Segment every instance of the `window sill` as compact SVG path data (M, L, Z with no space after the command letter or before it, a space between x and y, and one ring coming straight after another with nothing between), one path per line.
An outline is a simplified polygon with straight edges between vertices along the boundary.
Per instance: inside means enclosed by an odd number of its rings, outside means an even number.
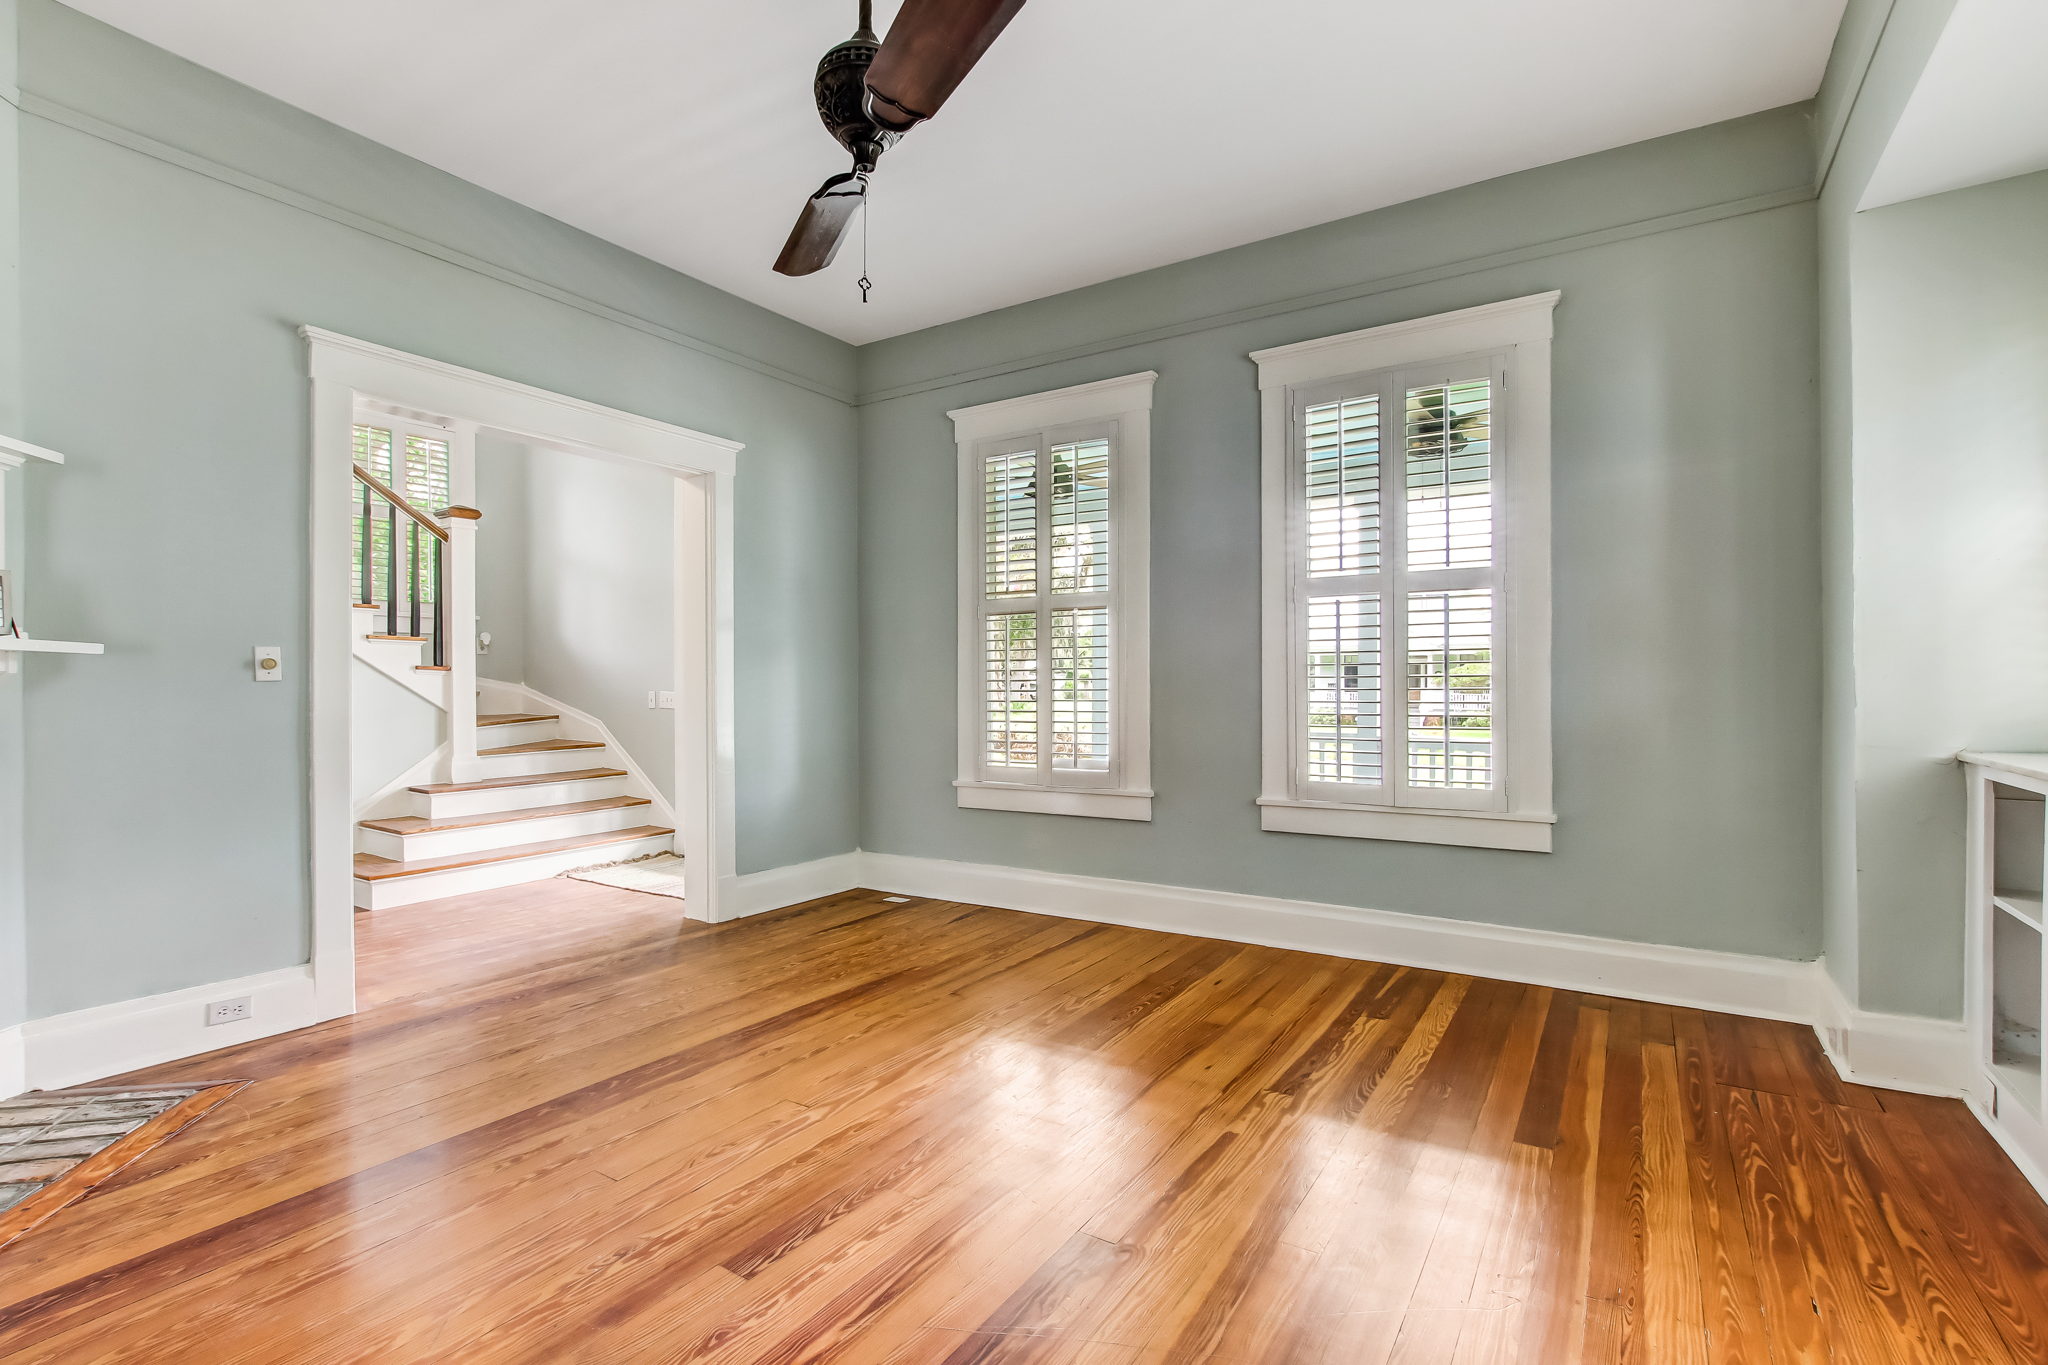
M1547 853L1552 852L1552 830L1557 818L1550 814L1507 814L1488 812L1443 812L1356 807L1276 798L1259 798L1263 831Z
M1124 820L1150 821L1153 794L1149 791L1028 787L1000 784L955 781L958 808L996 810Z

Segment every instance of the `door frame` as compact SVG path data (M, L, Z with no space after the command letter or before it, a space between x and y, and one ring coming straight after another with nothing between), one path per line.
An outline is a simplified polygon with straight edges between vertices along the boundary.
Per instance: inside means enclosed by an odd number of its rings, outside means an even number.
M351 565L348 518L353 430L359 400L400 406L506 432L552 448L648 465L676 478L675 734L677 834L685 859L685 914L716 923L734 874L733 575L733 481L744 444L305 325L311 395L309 506L309 871L312 897L311 956L318 1020L354 1012L353 806L351 796ZM479 533L489 534L488 508Z

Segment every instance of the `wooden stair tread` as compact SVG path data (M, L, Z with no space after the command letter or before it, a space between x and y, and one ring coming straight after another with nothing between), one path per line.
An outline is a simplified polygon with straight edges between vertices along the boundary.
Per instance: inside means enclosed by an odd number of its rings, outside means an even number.
M451 671L451 666L421 665L415 665L416 671Z
M547 854L673 835L673 829L653 826L639 826L621 830L514 846L415 862L401 862L363 853L355 854L354 875L357 880L376 881L510 861Z
M584 739L551 739L501 747L478 749L479 757L519 755L569 750L600 749L607 747L603 741Z
M365 634L364 639L376 641L423 643L427 642L429 637L413 635L375 633Z
M478 715L476 722L479 727L485 727L560 720L557 713L484 713Z
M490 826L559 816L650 805L649 798L617 797L439 820L414 816L360 821L360 827L394 835L424 834Z
M428 784L409 787L409 791L429 795L440 795L553 783L603 779L628 776L625 770L606 768L588 769L487 779L462 783Z

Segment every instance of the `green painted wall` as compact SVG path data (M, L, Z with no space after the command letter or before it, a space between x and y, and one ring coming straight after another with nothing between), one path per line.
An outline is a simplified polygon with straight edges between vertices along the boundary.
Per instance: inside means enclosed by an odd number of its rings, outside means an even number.
M1544 168L862 348L863 847L875 850L1203 887L1795 958L1818 951L1819 576L1815 385L1816 266L1810 128L1795 108ZM1258 394L1248 350L1558 288L1555 421L1557 851L1549 856L1263 833L1258 829ZM1149 368L1159 370L1154 421L1154 822L1136 824L954 808L954 677L954 450L945 410Z
M2048 424L2048 172L1864 212L1854 222L1852 249L1854 637L1860 999L1867 1009L1946 1016L1960 1012L1963 952L1964 788L1951 756L1961 748L2048 751Z
M0 1030L9 1028L27 1018L27 949L23 865L23 819L25 791L23 675L0 675ZM18 46L15 0L0 0L0 431L22 431L21 390L18 136L20 121L14 84ZM9 559L18 564L26 545L25 500L18 494L8 499L0 532ZM9 477L12 492L33 476L24 470Z
M856 655L855 532L844 512L857 493L852 348L402 157L48 2L28 0L22 11L22 160L26 437L73 456L61 475L39 481L27 509L39 619L109 645L105 658L38 661L27 681L25 858L30 1018L291 965L307 960L305 639L307 387L299 324L309 323L743 441L737 528L739 871L757 870L850 850L857 840L856 705L851 688L817 688L799 659ZM248 681L249 647L283 642L290 683L264 687Z

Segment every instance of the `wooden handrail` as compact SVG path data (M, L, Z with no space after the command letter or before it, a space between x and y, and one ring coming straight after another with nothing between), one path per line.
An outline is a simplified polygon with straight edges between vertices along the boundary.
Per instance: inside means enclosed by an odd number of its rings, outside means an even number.
M353 467L356 478L396 507L403 511L414 521L444 542L449 540L449 533L434 520L420 511L359 463L354 463Z

